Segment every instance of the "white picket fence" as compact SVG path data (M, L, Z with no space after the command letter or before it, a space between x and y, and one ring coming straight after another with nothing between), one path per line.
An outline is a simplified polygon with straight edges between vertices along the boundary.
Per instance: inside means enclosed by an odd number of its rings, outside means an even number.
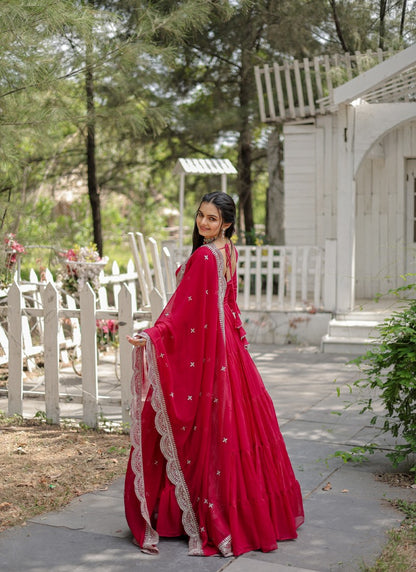
M303 247L267 246L246 246L238 248L239 257L237 271L239 286L239 305L241 310L263 310L267 311L276 310L301 310L308 306L314 306L317 310L323 307L323 297L324 251L318 247Z
M131 368L131 347L126 339L139 325L150 325L157 317L174 289L176 264L168 248L159 249L157 243L150 237L147 248L142 233L130 233L129 237L133 258L124 274L120 273L117 263L113 264L111 275L101 275L101 286L97 296L88 284L80 293L78 304L72 296L61 296L51 274L47 272L47 282L40 282L32 271L30 284L15 282L9 289L6 306L0 308L4 318L7 313L7 329L0 328L0 343L3 353L0 363L8 364L8 411L10 415L23 413L24 383L24 365L29 369L34 367L34 356L42 354L44 367L44 393L46 417L56 423L60 420L60 399L67 397L59 394L60 366L65 360L67 351L74 347L80 350L82 361L82 388L83 422L92 427L97 426L100 405L107 399L100 395L97 370L97 320L113 320L118 323L120 374L120 399L116 402L121 408L122 423L129 423ZM239 303L241 310L300 310L309 305L321 310L323 304L324 258L322 249L315 247L280 247L266 246L240 246L238 263ZM63 328L64 321L71 324L70 335ZM34 329L38 337L37 344L33 340Z

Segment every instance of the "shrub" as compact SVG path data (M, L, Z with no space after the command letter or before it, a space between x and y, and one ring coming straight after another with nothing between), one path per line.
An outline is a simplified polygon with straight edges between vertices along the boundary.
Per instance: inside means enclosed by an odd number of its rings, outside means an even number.
M395 445L393 451L387 454L395 467L404 460L412 464L410 470L416 473L416 468L414 464L414 456L416 452L416 299L406 300L406 306L399 311L393 312L391 316L378 326L380 337L380 344L352 361L359 367L364 376L353 384L357 387L377 390L385 408L384 413L374 415L370 421L374 425L381 420L382 426L382 432L389 432L395 437L401 437L401 442ZM416 285L410 284L389 292L394 294L398 297L405 291L414 290ZM361 412L373 411L372 398L368 397Z

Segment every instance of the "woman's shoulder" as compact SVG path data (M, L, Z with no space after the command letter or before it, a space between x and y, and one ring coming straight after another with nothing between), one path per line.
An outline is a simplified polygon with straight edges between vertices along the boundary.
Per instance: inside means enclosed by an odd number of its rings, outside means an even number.
M208 244L204 245L202 245L195 250L192 254L189 260L194 260L192 261L200 260L198 261L214 260L215 258L215 248L212 246Z

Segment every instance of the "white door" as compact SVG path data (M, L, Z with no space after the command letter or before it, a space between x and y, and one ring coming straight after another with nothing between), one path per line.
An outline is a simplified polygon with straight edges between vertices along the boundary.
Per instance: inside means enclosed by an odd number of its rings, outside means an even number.
M408 278L408 282L416 282L416 163L416 159L408 159L406 163L406 244L405 248L406 264L406 273L415 274L412 278Z

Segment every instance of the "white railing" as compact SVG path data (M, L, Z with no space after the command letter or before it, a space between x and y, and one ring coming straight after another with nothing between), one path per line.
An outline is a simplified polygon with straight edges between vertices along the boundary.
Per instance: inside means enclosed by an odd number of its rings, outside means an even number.
M271 66L267 64L255 67L255 77L259 103L260 118L262 122L281 122L328 113L333 109L333 92L335 88L389 58L394 53L378 50L377 52L334 54L314 57L312 61L305 57L302 61L296 60L285 61L281 64L275 63Z
M3 323L7 319L7 325L0 328L1 363L8 366L8 389L0 392L8 395L8 414L23 414L23 397L30 394L24 391L24 364L29 370L35 367L33 357L39 354L43 355L46 417L57 423L60 417L59 403L69 395L59 393L60 366L68 361L67 352L76 349L81 357L83 420L89 426L96 427L100 405L109 401L99 393L97 366L97 320L115 320L118 324L120 398L111 398L111 404L121 406L122 422L129 423L131 368L131 347L125 338L135 330L151 324L158 316L174 288L174 263L167 249L162 249L161 259L155 241L149 240L149 256L141 233L132 233L131 240L134 262L130 262L126 273L122 274L114 262L111 275L101 275L101 288L96 296L89 285L81 291L78 302L71 296L63 295L54 283L50 272L46 272L47 282L40 283L32 271L30 283L14 283L9 290L6 305L0 307ZM241 310L290 311L309 309L330 309L323 301L323 282L328 300L332 303L334 276L334 241L327 251L327 271L324 278L324 251L316 247L240 246L238 264L239 304Z
M322 309L323 303L322 299L323 289L324 262L323 249L312 246L301 247L297 246L238 246L239 257L238 262L239 305L241 310L298 310L313 306L317 310Z

